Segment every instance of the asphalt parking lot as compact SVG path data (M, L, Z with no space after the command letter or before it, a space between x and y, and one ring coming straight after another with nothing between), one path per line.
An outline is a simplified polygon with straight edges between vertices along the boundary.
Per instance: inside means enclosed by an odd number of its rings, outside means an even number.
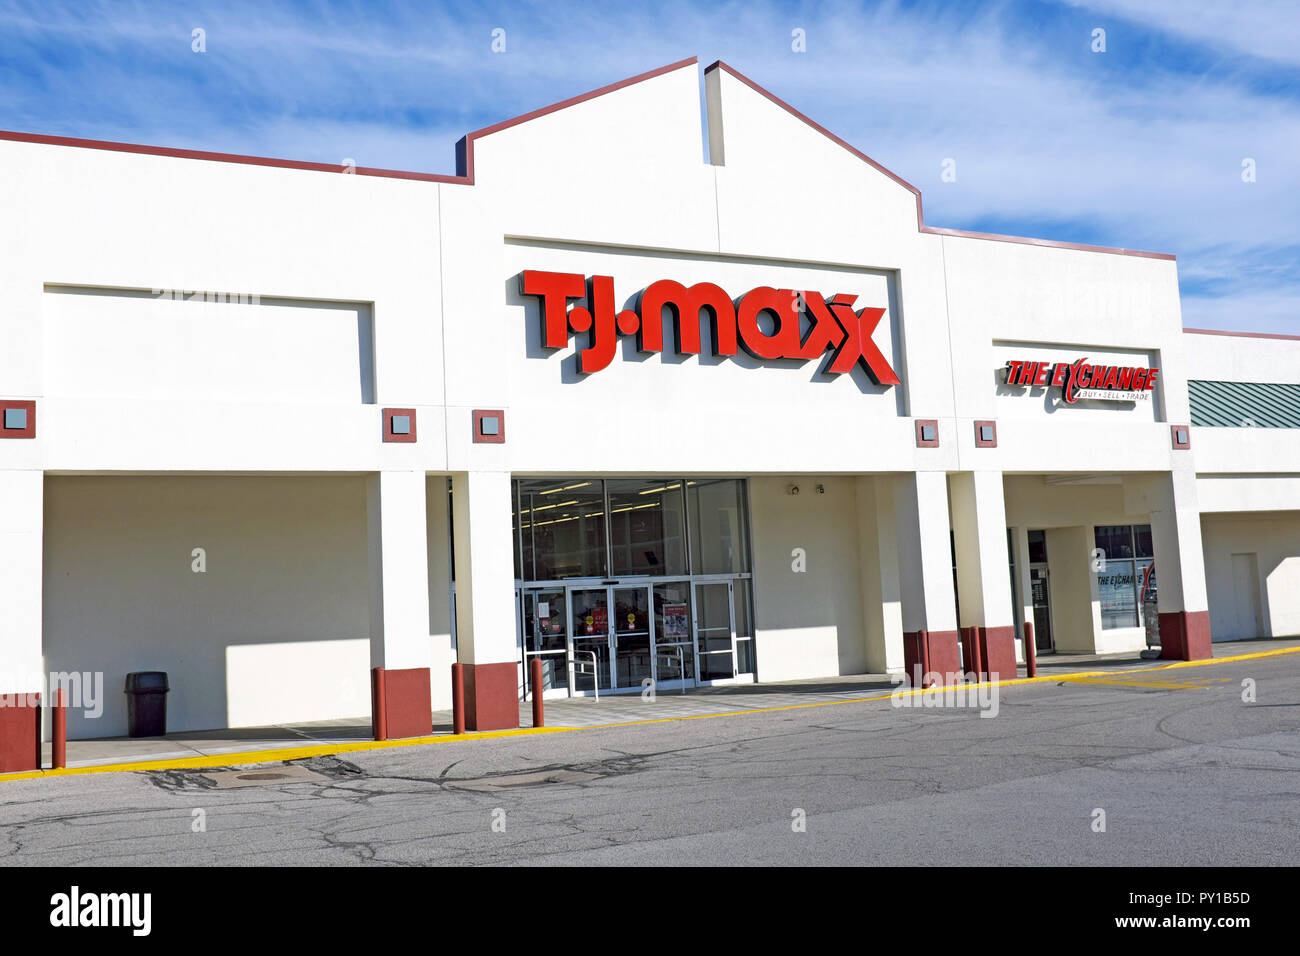
M980 706L908 706L880 700L372 751L262 766L224 777L216 770L162 770L0 782L0 863L7 865L388 865L933 864L1296 865L1300 855L1300 652L1262 658L1165 671L1133 670L1091 679L1066 679L999 687L996 717L980 717Z

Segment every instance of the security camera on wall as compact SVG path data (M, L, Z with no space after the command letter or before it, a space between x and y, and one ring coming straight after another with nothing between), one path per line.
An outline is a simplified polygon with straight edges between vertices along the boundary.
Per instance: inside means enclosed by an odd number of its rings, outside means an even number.
M788 486L788 494L795 496L799 495L800 489L798 485L793 485Z

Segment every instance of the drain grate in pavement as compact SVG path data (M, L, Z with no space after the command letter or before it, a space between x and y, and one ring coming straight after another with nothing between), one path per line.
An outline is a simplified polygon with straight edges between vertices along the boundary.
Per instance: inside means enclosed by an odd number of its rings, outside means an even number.
M216 788L223 789L242 787L321 782L327 782L327 778L304 767L287 765L280 767L254 770L253 769L217 771L202 774L214 783Z
M497 776L477 779L444 781L444 786L483 792L491 792L523 787L551 784L579 784L600 778L600 774L574 770L561 769Z

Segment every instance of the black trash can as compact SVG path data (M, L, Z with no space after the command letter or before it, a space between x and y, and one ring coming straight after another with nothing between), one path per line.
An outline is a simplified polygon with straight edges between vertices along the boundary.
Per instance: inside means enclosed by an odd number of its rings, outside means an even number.
M151 671L147 672L134 672L126 675L125 692L128 696L128 733L131 738L164 736L166 732L166 695L169 691L168 676L166 672Z

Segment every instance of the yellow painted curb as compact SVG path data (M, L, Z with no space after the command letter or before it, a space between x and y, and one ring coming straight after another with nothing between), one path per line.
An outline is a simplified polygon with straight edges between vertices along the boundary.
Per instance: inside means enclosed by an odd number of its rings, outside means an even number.
M900 687L888 693L863 697L710 713L614 722L581 726L526 728L455 735L449 734L395 740L316 745L131 762L0 774L1 781L119 772L217 767L296 760L310 757L509 737L644 725L687 720L727 717L887 700L927 693L927 688L907 688ZM1115 671L1093 670L965 684L966 689L1049 683L1079 683L1169 689L1199 689L1199 684L1145 683L1114 680ZM1300 646L1196 661L1177 661L1164 664L1126 669L1121 674L1145 673L1178 668L1232 663L1300 653Z
M1228 663L1273 657L1300 652L1300 646L1255 652L1226 657L1192 661L1176 661L1150 668L1156 670L1203 666L1222 663Z

